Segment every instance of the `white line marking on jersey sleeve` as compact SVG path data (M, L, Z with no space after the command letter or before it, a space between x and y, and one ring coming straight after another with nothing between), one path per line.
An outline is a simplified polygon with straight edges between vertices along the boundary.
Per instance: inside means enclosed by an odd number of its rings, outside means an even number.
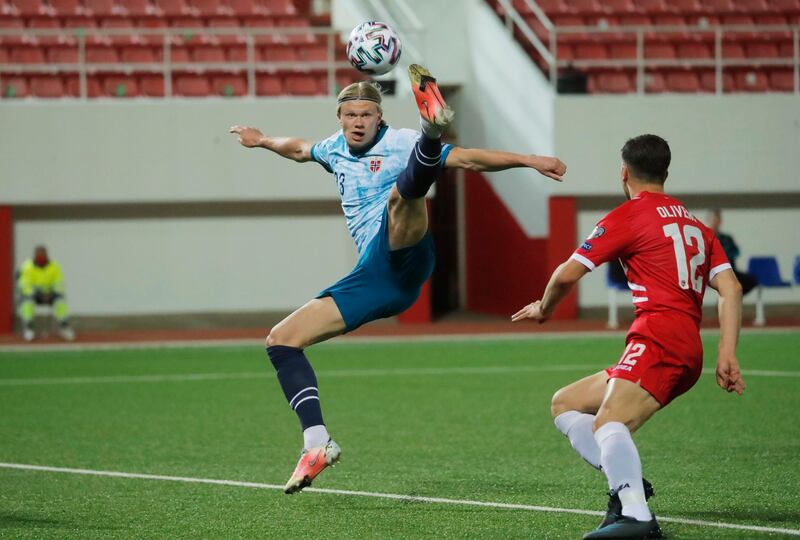
M338 495L368 497L421 503L460 505L541 512L564 513L593 516L603 516L603 512L589 510L509 503L417 496L375 492L318 488L305 488L305 492ZM119 472L10 463L0 463L0 468L20 470L121 478L147 480L217 485L272 490L283 490L284 486L280 485L251 482L150 474ZM768 533L776 533L800 536L800 529L791 529L689 519L659 516L659 521L706 527L711 527Z

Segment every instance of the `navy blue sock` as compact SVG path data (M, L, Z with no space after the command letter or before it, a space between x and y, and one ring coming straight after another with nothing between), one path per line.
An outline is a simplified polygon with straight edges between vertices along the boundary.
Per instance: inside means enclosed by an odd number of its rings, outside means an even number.
M304 430L315 425L324 425L319 398L316 376L302 349L293 347L276 345L267 348L267 353L276 370L278 379L289 404L299 417L301 425Z
M425 196L431 186L438 178L440 173L441 144L441 139L432 139L422 134L415 145L405 169L398 178L397 185L400 195L405 199L417 199Z

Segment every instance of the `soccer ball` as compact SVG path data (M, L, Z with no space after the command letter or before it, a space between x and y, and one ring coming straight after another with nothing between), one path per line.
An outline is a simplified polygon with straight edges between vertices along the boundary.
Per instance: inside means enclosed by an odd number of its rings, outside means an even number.
M385 23L374 21L368 21L360 24L351 31L346 48L346 54L351 64L358 70L364 73L375 75L381 75L389 72L396 66L401 54L401 42L394 30Z

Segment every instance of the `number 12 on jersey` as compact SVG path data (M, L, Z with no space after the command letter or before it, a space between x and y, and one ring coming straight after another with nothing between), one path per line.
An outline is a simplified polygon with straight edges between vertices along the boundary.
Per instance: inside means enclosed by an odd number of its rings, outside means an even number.
M703 277L697 275L697 268L705 262L705 245L701 230L693 225L683 225L683 235L677 223L670 223L663 226L664 235L672 239L676 261L679 286L683 289L689 289L691 284L691 288L698 293L702 293L703 287ZM692 246L697 248L698 252L687 262L686 246Z

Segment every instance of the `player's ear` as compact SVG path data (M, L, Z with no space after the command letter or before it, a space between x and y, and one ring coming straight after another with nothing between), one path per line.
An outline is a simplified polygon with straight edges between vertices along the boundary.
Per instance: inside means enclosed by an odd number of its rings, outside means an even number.
M623 162L622 164L620 173L621 179L623 183L627 183L629 176L627 165Z

